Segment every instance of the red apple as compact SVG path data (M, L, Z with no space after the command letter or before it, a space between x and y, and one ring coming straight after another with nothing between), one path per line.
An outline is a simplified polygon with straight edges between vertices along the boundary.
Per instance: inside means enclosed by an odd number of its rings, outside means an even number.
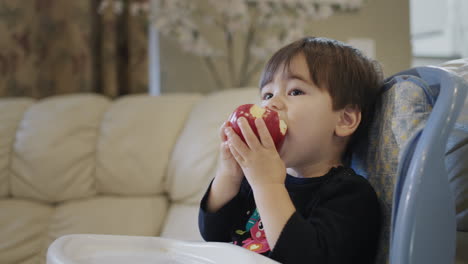
M238 125L237 120L241 117L245 117L256 136L259 138L259 135L255 123L255 118L263 118L274 142L278 152L281 147L285 137L287 129L287 126L283 119L281 121L279 114L275 111L267 107L263 108L257 105L253 104L244 104L235 109L235 110L231 115L229 119L230 124L233 129L240 137L244 142L246 142Z

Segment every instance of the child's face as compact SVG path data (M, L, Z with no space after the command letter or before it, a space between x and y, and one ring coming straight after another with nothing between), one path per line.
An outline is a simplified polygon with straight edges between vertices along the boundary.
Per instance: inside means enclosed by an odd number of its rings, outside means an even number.
M311 81L308 67L304 55L300 54L292 59L289 73L283 72L281 67L275 75L273 81L264 86L261 92L262 106L267 106L279 112L283 119L287 122L288 130L280 155L285 162L287 167L292 168L308 170L312 167L317 167L331 165L336 165L336 155L337 149L335 139L335 128L340 116L339 111L333 111L331 97L326 89L320 89Z

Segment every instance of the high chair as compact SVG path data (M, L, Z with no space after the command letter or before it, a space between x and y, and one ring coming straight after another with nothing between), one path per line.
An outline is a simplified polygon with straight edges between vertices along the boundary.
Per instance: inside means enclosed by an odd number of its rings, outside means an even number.
M444 162L448 141L453 147L454 142L449 142L449 137L465 101L468 85L464 80L450 72L438 67L418 67L397 74L387 79L382 89L382 96L376 105L374 117L367 137L358 142L353 152L350 165L360 174L368 178L380 197L383 216L383 226L378 254L376 263L408 264L454 263L456 243L456 230L455 207L449 184L448 173ZM101 235L67 235L55 240L48 249L47 260L48 264L98 263L277 263L272 260L234 245L224 243L192 242L161 238Z
M455 204L449 184L448 171L444 163L446 151L464 139L451 136L451 131L464 104L468 87L467 83L457 75L438 67L417 67L397 74L387 79L382 89L382 95L376 105L374 119L370 127L368 137L360 142L353 153L352 166L357 173L367 177L380 197L383 214L383 226L377 259L377 263L407 264L454 263L456 244L456 231ZM464 138L468 138L468 127L464 124ZM448 145L449 135L451 140Z

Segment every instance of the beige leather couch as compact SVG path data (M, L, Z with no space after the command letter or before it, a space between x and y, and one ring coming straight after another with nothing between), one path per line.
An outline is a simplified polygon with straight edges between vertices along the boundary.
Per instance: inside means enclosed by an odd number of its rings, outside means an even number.
M52 97L38 102L28 99L0 99L0 263L44 263L47 246L59 236L74 233L85 233L148 236L161 236L189 240L201 240L197 227L198 203L216 169L219 140L217 136L218 128L236 106L245 103L256 103L258 90L251 88L224 91L205 96L194 94L167 95L155 97L145 95L124 97L114 101L101 96L88 94ZM464 245L468 245L466 233L460 232L466 240Z
M200 240L197 224L198 202L213 175L217 160L218 142L217 131L222 122L237 105L249 102L255 103L258 91L254 88L228 91L208 96L189 94L159 96L131 96L112 101L102 96L86 94L54 97L39 101L28 99L0 99L0 263L34 263L45 262L45 255L48 245L61 235L73 233L84 233L150 236L160 236L191 240Z

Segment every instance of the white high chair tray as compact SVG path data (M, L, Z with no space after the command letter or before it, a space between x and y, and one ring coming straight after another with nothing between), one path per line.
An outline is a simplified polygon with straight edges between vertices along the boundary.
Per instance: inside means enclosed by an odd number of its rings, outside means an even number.
M119 264L128 263L143 264L166 263L170 264L187 263L205 264L210 263L260 263L269 264L278 263L266 257L235 245L227 243L209 242L193 242L157 237L125 236L85 234L78 234L63 236L54 241L50 246L47 253L47 264Z

